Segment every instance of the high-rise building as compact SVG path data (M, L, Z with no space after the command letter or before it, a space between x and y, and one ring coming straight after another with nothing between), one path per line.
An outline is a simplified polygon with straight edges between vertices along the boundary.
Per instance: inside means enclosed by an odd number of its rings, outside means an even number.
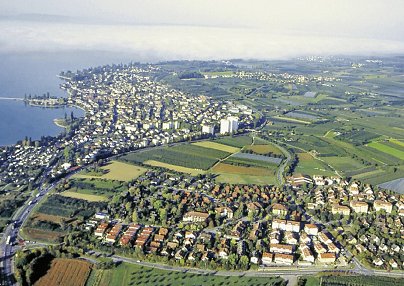
M226 119L222 119L220 122L220 133L222 134L229 133L233 133L237 131L238 127L238 119L239 118L230 116Z
M214 126L212 125L202 125L202 133L207 134L212 134L213 136L214 132Z

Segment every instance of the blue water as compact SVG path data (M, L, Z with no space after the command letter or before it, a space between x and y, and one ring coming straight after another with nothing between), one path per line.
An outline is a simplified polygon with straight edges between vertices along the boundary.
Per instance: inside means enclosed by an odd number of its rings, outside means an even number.
M50 108L34 107L27 105L22 101L10 100L0 100L0 145L8 145L16 143L17 141L25 138L25 136L31 137L33 140L38 139L42 136L47 135L57 135L64 129L55 125L53 121L56 118L64 118L65 112L69 117L72 111L75 117L84 116L84 111L76 108L67 107L65 108Z
M50 52L44 53L30 53L22 54L18 53L10 54L0 54L0 97L5 98L23 98L25 94L37 95L41 95L48 92L53 96L62 97L67 95L59 87L61 81L56 75L63 71L69 70L74 71L89 67L115 63L128 62L132 60L129 55L100 52L86 52L70 51L72 52L54 53ZM27 136L32 138L33 140L38 139L42 136L55 135L59 134L63 129L55 125L53 121L56 118L63 118L66 112L69 116L72 110L77 117L85 115L82 110L75 108L65 108L55 109L27 106L21 101L0 99L0 146L14 144L19 140L23 139Z

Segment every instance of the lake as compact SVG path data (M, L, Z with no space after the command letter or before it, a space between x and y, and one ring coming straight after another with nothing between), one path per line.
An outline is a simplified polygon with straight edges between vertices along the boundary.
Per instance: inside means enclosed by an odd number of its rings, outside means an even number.
M22 140L27 136L32 138L33 140L38 139L45 135L56 135L63 131L63 128L56 126L53 121L56 118L64 118L65 112L69 117L72 111L75 117L80 117L84 115L84 111L80 109L71 107L59 108L51 108L35 107L27 105L22 101L0 99L0 146L15 144L18 140Z
M61 81L57 76L60 72L69 70L74 71L93 66L116 63L124 63L132 61L130 55L98 51L92 52L73 51L69 52L23 53L0 54L0 97L5 98L24 98L24 94L41 95L48 92L53 96L61 97L66 96L63 90L59 88ZM24 139L26 135L34 140L38 139L42 136L55 135L59 134L63 129L55 125L53 121L56 118L63 118L66 112L69 116L72 110L75 116L79 117L85 115L82 110L75 108L46 108L26 106L22 101L0 99L0 146L14 144L19 140Z

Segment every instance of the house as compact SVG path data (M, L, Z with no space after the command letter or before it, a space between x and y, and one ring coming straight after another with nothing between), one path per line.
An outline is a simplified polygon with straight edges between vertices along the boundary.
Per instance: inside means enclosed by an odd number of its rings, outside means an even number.
M118 236L122 228L122 224L118 223L119 224L115 224L112 228L107 234L106 239L107 242L114 243Z
M315 252L319 254L327 252L327 250L323 245L321 242L317 241L315 242L314 243L314 250L317 251Z
M387 213L391 213L392 209L392 204L389 202L381 200L375 200L373 204L374 207L376 211L380 211L383 210L387 212Z
M320 186L324 186L326 183L326 181L325 181L323 176L317 175L313 175L313 180L315 185Z
M331 210L332 214L339 214L346 215L350 215L350 209L349 207L337 204L333 204Z
M96 219L105 220L109 219L109 215L107 213L101 212L97 212L94 216Z
M310 184L314 182L312 180L308 175L296 174L294 176L290 177L288 181L294 186L300 186L306 184Z
M293 247L292 245L282 244L270 244L270 248L271 252L278 253L285 253L289 254L293 253Z
M306 261L313 263L314 263L315 259L313 254L309 247L305 246L306 247L301 248L301 255L303 260Z
M190 211L192 212L188 212L184 215L183 220L185 222L204 222L208 219L209 215L208 213L200 212Z
M340 250L335 244L331 242L332 243L327 244L327 245L329 252L335 253L339 253L340 251Z
M373 260L373 264L376 266L381 266L385 263L384 262L381 258L377 258Z
M270 252L264 252L262 255L262 263L265 265L270 264L272 263L274 254Z
M296 221L287 221L285 229L283 229L283 230L295 232L300 232L301 224L300 222Z
M314 224L305 224L304 229L304 230L308 235L312 235L316 236L318 233L318 227Z
M336 257L335 253L320 253L318 256L318 260L320 263L324 263L326 264L330 263L334 263L336 259Z
M185 238L191 239L194 240L196 239L196 237L194 233L190 231L186 231L185 234Z
M361 213L367 213L368 211L368 204L366 202L354 200L352 201L350 201L350 206L353 210L354 212Z
M229 219L232 219L234 214L233 210L231 208L227 207L217 207L216 209L215 207L215 212L219 214L220 214L221 217L225 217Z
M283 215L283 216L287 214L288 212L288 208L285 206L281 204L277 203L274 203L276 204L273 204L272 209L272 213L276 215Z
M311 239L307 234L306 232L302 232L300 236L300 243L307 244L311 243Z
M286 220L277 219L273 219L272 222L272 229L285 229L286 227Z
M397 268L398 266L397 262L393 259L389 260L389 263L392 268Z
M329 235L324 232L320 232L318 235L319 240L325 244L327 245L333 242L332 241L332 240Z
M94 235L98 237L102 237L104 234L109 225L109 223L101 223L97 228L94 233Z
M296 234L292 232L285 232L285 239L287 244L296 245L298 242L298 238Z
M259 264L259 258L257 253L255 252L253 252L251 258L250 257L250 262L254 264Z
M293 264L294 260L294 256L289 254L285 254L277 253L274 256L274 262L280 264L285 264L289 265Z
M217 251L219 252L217 253L220 258L224 259L228 259L229 251L227 248L221 248Z

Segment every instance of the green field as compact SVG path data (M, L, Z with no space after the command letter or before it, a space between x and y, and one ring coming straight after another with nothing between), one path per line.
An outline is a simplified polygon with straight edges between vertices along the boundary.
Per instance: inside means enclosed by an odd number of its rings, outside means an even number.
M368 144L368 146L382 152L386 153L395 157L401 160L404 160L404 151L402 151L400 150L387 145L380 142L372 142Z
M194 169L207 170L219 160L231 154L231 153L215 149L207 148L190 144L183 144L172 147L156 148L147 151L131 153L121 158L123 161L142 163L151 160L169 164Z
M294 174L298 173L310 175L319 175L334 176L335 174L326 164L316 159L309 154L307 153L298 153L299 162L297 167L295 169Z
M61 194L69 197L73 197L90 201L102 201L106 199L111 199L115 194L126 190L125 183L121 181L116 181L94 178L86 178L76 177L68 181L70 186L64 190L68 191Z
M252 139L250 136L244 135L245 136L227 137L221 138L214 141L222 144L231 146L241 148L247 145L251 145L252 143Z
M358 161L350 157L344 156L346 157L329 156L331 157L324 157L320 158L322 159L337 170L347 173L346 172L365 168L365 166Z
M117 161L113 161L100 168L107 171L106 173L100 176L96 176L84 174L77 174L72 177L76 178L93 178L111 180L126 181L124 182L130 181L136 178L145 172L147 169L142 167Z
M111 270L93 270L85 286L101 286L105 285L112 286L140 285L165 286L176 286L182 285L186 286L191 285L211 286L218 285L232 285L249 286L253 285L258 286L282 285L283 279L275 277L257 277L235 276L222 276L204 275L188 273L169 271L145 267L127 263L123 263Z

